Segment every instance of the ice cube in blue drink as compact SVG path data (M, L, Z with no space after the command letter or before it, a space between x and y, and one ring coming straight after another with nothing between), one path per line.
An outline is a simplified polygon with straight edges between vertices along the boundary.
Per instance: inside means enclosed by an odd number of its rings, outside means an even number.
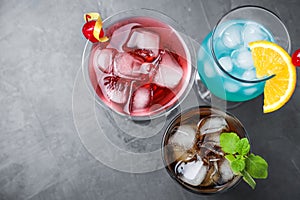
M229 80L224 82L224 87L227 92L235 93L236 92L240 89L240 86L236 83L235 83L232 81Z
M230 57L228 56L223 56L225 57L222 57L219 59L219 63L225 71L230 72L232 71L233 67L233 65Z
M241 68L245 70L247 70L253 67L253 62L252 55L249 49L244 47L239 49L238 49L232 52L232 60L235 65L239 68Z
M247 95L253 95L256 91L257 93L258 88L257 90L257 87L253 87L245 89L244 90L244 94Z
M232 49L230 49L224 45L222 38L217 38L216 39L215 38L213 43L214 49L214 51L216 58L220 58L224 56L230 56Z
M239 24L232 24L223 31L222 38L223 43L227 48L231 49L235 49L242 45L242 31L243 27Z
M244 45L247 47L251 41L252 42L262 40L269 40L269 38L267 32L259 25L255 23L246 23L245 26L244 30L242 32L243 39L244 41Z
M204 70L205 76L209 77L210 78L214 77L216 75L215 70L216 69L214 65L210 62L209 61L205 61L204 64Z
M251 68L247 70L242 74L241 78L244 80L252 80L256 79L256 73L255 68Z

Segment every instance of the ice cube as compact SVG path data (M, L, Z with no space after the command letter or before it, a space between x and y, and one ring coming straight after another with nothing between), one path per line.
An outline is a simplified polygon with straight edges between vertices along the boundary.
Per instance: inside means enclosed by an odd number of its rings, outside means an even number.
M137 23L129 23L125 25L120 27L114 31L111 37L110 38L109 37L110 41L107 47L108 48L113 48L119 51L123 51L122 47L126 42L128 39L132 29L135 27L141 25Z
M116 54L116 55L114 59L114 74L120 77L130 79L139 80L143 77L140 76L143 74L147 74L148 72L147 70L149 66L145 66L141 61L128 53L124 52Z
M229 161L226 159L222 159L224 160L220 163L219 170L221 177L221 182L224 183L225 183L231 180L234 176L234 175L231 169Z
M229 92L233 93L238 91L240 88L241 87L236 84L232 82L225 82L224 85L224 89Z
M200 48L198 52L197 59L199 60L203 60L205 57L206 53L202 46L200 46Z
M211 117L202 118L198 124L199 130L201 135L202 134L209 134L219 132L228 127L227 121L222 117L218 116L209 116Z
M253 88L255 87L251 88L244 89L244 94L249 95L250 95L254 94L257 90L257 88Z
M104 87L104 94L110 101L121 104L125 103L127 101L130 88L130 84L128 82L120 80L116 80L115 77L105 77L106 81L104 83L102 87Z
M170 89L174 88L179 84L181 80L183 75L183 71L181 67L177 61L168 53L166 52L163 56L161 61L159 65L158 64L158 68L157 72L154 77L153 82L161 86L166 87Z
M149 105L151 97L150 94L151 96L150 90L148 88L140 87L142 88L138 88L134 93L132 102L132 106L133 110L136 110L145 108Z
M232 71L233 65L230 57L226 56L221 58L220 57L219 62L221 65L225 70L225 71L230 72Z
M216 145L219 145L220 143L220 132L212 132L208 134L207 133L204 139L203 143L207 142L211 142ZM223 130L224 129L228 126L224 126Z
M251 80L256 79L256 72L254 68L252 68L250 69L245 71L242 76L241 78L244 80Z
M214 65L212 64L208 61L204 62L204 67L203 65L204 69L204 72L207 77L211 78L215 76Z
M169 144L181 146L183 149L188 150L192 148L195 142L196 138L196 132L191 126L187 125L181 125L183 126L179 126L175 133L171 136L169 140Z
M133 73L136 74L149 74L149 72L153 70L154 67L152 63L143 63L140 65L135 65L135 67L133 69Z
M203 162L201 159L198 159L193 161L187 162L183 162L179 163L176 167L176 171L179 175L179 178L183 181L191 185L196 186L200 185L205 178L207 173L208 168Z
M214 50L216 57L220 57L225 54L229 54L231 51L231 49L228 49L224 44L221 38L216 38L218 39L215 39L213 44L212 44L214 48Z
M115 53L115 50L111 49L97 49L94 54L93 60L93 64L96 74L98 70L101 70L102 72L109 73L111 72L113 61L113 57Z
M236 25L232 25L225 29L222 36L222 40L224 44L227 48L234 49L241 45L242 43L242 36L241 31L242 33L242 26L235 24Z
M215 158L216 160L215 156L224 156L224 152L221 149L219 145L219 140L217 144L215 141L208 141L204 140L201 144L201 142L197 143L197 144L200 149L200 153L199 155L203 158L207 158L205 159L213 161ZM207 135L210 135L214 133L211 133Z
M212 163L213 163L209 168L209 169L205 178L201 184L201 186L205 186L204 187L208 186L215 185L215 184L219 179L220 176L218 172L218 168L217 161L213 161Z
M181 147L182 146L172 145L172 153L174 160L176 160L180 159L180 160L185 162L189 161L195 156L195 152L191 151L188 151Z
M249 49L247 48L242 48L235 50L232 54L232 59L235 65L238 67L246 70L252 68L254 63L253 62L252 55Z
M159 54L158 53L160 41L159 35L151 31L141 28L136 28L134 29L133 29L132 33L127 43L127 47L135 49L143 49L152 50L155 55Z
M248 23L245 27L243 31L243 35L244 43L245 46L248 46L250 42L252 42L260 40L268 40L268 35L258 24L252 23Z

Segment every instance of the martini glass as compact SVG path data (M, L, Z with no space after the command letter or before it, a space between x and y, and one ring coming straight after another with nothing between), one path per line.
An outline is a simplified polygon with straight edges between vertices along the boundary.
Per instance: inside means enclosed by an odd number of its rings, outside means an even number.
M103 21L103 31L109 39L107 42L92 43L88 40L83 53L82 62L82 69L86 82L98 105L121 116L124 116L139 121L151 119L166 115L176 108L185 98L193 85L195 72L195 54L189 42L189 38L184 36L184 31L174 20L159 12L147 9L135 9L121 12L109 17Z

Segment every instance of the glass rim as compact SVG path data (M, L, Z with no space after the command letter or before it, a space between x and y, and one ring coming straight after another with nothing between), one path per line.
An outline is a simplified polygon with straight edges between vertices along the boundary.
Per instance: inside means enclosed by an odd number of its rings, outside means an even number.
M117 12L109 16L104 19L103 20L103 25L105 25L105 23L113 18L114 18L122 14L132 13L144 11L150 13L155 13L165 17L171 20L177 24L178 25L180 24L173 18L158 10L153 9L149 8L145 8L143 7L141 8L137 8L125 9ZM147 13L143 13L143 15L147 16ZM152 18L155 18L155 16L152 16Z
M218 27L222 23L224 18L237 10L247 9L249 8L263 11L264 12L268 13L276 19L277 19L285 31L287 37L288 43L288 49L286 49L289 54L291 51L291 41L290 36L288 30L284 24L281 19L277 14L270 10L261 6L253 5L242 5L244 6L239 6L232 9L227 12L220 18L215 26L214 26L210 43L210 47L212 52L212 56L216 64L220 70L231 78L241 82L248 83L257 83L264 82L276 76L276 74L274 74L261 78L257 78L252 80L248 80L237 77L226 71L219 62L216 55L214 45L214 37Z

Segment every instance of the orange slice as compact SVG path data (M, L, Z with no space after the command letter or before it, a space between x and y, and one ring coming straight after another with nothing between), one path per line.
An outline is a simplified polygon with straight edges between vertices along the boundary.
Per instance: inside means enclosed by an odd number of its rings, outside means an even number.
M290 98L295 90L296 82L296 68L292 63L290 55L281 47L274 43L266 41L257 41L249 43L255 68L256 68L257 77L261 78L266 76L275 75L274 77L266 81L264 92L264 102L263 109L264 113L268 113L277 110L287 103Z

